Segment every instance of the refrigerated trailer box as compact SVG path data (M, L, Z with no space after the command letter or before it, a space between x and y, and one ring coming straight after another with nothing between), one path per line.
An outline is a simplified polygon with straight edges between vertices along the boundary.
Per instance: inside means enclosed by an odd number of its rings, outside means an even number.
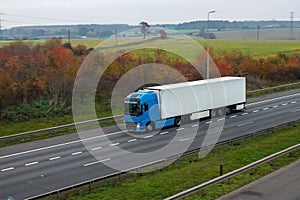
M164 85L146 88L130 94L125 100L125 108L124 119L127 129L138 132L147 130L150 131L156 128L161 128L173 125L180 125L183 118L192 120L209 117L221 116L225 114L230 114L232 110L240 110L244 109L246 101L246 81L244 77L223 77L218 78Z

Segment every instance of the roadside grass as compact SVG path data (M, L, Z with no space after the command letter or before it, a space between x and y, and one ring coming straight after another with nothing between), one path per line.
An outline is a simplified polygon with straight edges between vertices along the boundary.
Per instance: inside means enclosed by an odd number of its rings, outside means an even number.
M300 141L300 125L297 124L292 126L286 127L279 130L268 132L257 137L215 148L205 157L201 159L198 156L198 154L183 158L181 158L167 167L163 169L154 172L141 174L127 174L111 179L93 183L89 188L83 187L60 193L60 199L82 200L87 199L91 200L95 199L162 199L207 181L219 176L219 165L222 164L224 174L239 168L255 161L299 143ZM200 193L195 194L186 199L214 199L221 195L237 188L271 172L297 160L300 158L300 150L292 152L289 156L283 156L261 166L251 170L222 183L216 185L205 190L205 197ZM52 196L45 198L50 200ZM88 189L92 189L91 193Z

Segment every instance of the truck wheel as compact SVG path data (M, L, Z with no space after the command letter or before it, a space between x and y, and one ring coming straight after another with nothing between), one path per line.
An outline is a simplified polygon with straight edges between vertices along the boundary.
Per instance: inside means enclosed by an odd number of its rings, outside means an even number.
M226 115L227 115L231 114L232 110L232 108L230 107L226 107Z
M147 124L146 127L146 131L148 132L152 132L154 129L154 124L151 122Z
M216 117L217 113L215 109L212 109L210 112L210 118L212 118Z
M176 126L180 126L181 124L181 117L176 117L174 121L174 125Z
M218 112L218 116L224 116L225 112L224 110L226 109L223 108L219 108L217 112Z

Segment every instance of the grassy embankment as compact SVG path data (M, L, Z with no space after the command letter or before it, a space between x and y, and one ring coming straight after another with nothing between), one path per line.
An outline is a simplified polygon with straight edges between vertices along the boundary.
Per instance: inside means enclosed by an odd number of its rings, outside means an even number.
M300 41L249 41L241 40L243 41L229 40L210 40L210 44L216 52L221 52L225 50L230 52L235 49L240 51L251 56L260 57L266 57L275 55L278 53L285 53L289 54L296 53L300 53L299 51ZM72 115L68 115L61 117L53 117L37 119L30 119L24 122L13 123L8 121L0 121L0 137L2 136L14 134L29 131L60 125L64 124L73 123ZM88 47L96 47L103 39L75 39L71 41L73 46L80 44L86 45ZM200 39L195 39L202 45L206 45L207 41ZM98 117L104 117L110 115L105 113L100 113ZM0 46L7 44L11 41L1 41ZM32 43L35 41L26 41ZM41 42L40 40L35 42ZM120 39L120 45L122 42ZM72 130L69 131L72 132Z
M161 170L155 172L138 175L133 174L129 175L125 175L98 183L94 183L92 192L88 193L88 187L83 187L60 194L60 197L67 199L74 199L79 200L90 199L88 200L99 199L162 199L184 190L212 179L219 176L219 167L221 163L225 174L267 156L294 145L300 143L300 125L298 124L275 131L269 132L258 137L215 148L205 157L201 159L196 155L180 159L167 167ZM261 166L237 176L229 181L220 183L205 190L205 195L203 198L201 192L186 199L202 199L200 200L214 199L219 196L272 172L279 168L300 159L300 149L288 156L284 156L273 161L262 165Z

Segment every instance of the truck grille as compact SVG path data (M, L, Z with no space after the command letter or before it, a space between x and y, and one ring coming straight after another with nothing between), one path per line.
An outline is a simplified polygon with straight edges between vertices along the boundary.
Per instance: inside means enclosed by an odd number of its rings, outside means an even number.
M128 130L135 130L136 128L136 123L132 122L126 122L126 126Z

